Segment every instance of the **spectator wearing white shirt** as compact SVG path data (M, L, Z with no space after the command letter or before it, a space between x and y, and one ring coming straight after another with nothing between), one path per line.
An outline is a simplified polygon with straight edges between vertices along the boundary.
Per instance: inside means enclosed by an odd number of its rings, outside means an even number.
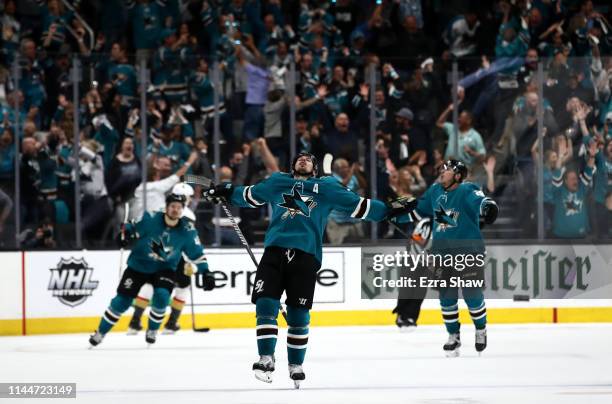
M197 153L192 152L187 160L175 173L171 174L171 162L169 158L165 157L158 157L153 165L150 167L149 172L148 180L146 184L146 212L153 213L162 210L165 206L165 196L176 184L180 182L180 177L184 175L197 158ZM135 194L130 211L130 219L139 221L144 213L144 189L142 183L135 189Z

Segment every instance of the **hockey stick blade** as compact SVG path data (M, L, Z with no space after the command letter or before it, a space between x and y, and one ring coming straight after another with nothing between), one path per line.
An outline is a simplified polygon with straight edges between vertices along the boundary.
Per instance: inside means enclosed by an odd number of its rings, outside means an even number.
M202 327L204 328L193 328L193 331L196 332L209 332L210 330L210 328L206 327Z
M184 182L191 183L197 185L201 185L205 187L209 188L213 186L213 181L207 177L190 174L185 174L183 178Z
M332 169L333 155L329 153L324 154L323 163L323 174L326 175L331 175L332 173Z

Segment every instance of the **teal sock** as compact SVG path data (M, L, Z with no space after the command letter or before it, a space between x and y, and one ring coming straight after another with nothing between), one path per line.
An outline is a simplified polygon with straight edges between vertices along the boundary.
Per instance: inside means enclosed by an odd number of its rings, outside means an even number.
M460 328L459 317L459 312L458 305L454 299L454 303L450 302L445 302L445 299L441 299L441 307L443 319L444 323L449 334L458 333Z
M482 329L486 328L487 318L486 312L486 308L484 300L480 301L480 303L467 300L465 301L468 306L470 315L474 324L475 328Z
M271 298L261 297L256 300L256 316L257 320L256 325L257 345L259 355L274 355L278 332L277 318L280 305L279 301Z
M170 296L170 292L168 290L161 288L155 288L153 296L151 300L151 306L149 314L148 330L158 330L160 327L165 315L166 309L167 308Z
M310 315L308 309L289 306L287 308L287 320L288 326L287 343L288 363L300 365L304 362L308 340Z
M111 301L109 306L101 318L98 330L101 334L105 334L111 330L113 326L117 323L123 313L128 310L131 305L133 299L127 296L121 295L116 295Z

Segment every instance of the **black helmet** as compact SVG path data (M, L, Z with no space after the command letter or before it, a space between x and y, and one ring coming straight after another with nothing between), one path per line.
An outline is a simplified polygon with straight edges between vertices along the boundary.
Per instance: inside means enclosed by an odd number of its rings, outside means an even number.
M299 152L294 158L292 162L291 169L291 173L294 177L295 175L295 165L298 159L303 156L309 157L313 165L313 169L312 176L316 177L318 173L318 163L316 158L313 154L306 152Z
M171 193L166 196L166 206L171 203L175 202L179 202L184 207L186 203L186 196L184 195L180 195L172 193Z
M461 182L467 177L468 171L466 165L461 161L453 159L449 159L443 164L442 168L446 170L447 169L452 169L455 174L459 174L461 179L457 182Z

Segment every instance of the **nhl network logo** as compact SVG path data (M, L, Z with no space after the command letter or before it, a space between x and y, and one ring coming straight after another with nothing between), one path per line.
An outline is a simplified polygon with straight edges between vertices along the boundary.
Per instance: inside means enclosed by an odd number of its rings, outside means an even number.
M89 267L85 260L81 258L77 259L72 257L68 259L61 258L56 268L50 268L51 274L48 290L52 291L53 296L57 296L60 302L71 307L74 307L83 303L92 293L98 286L98 281L91 279L93 272L93 268Z

